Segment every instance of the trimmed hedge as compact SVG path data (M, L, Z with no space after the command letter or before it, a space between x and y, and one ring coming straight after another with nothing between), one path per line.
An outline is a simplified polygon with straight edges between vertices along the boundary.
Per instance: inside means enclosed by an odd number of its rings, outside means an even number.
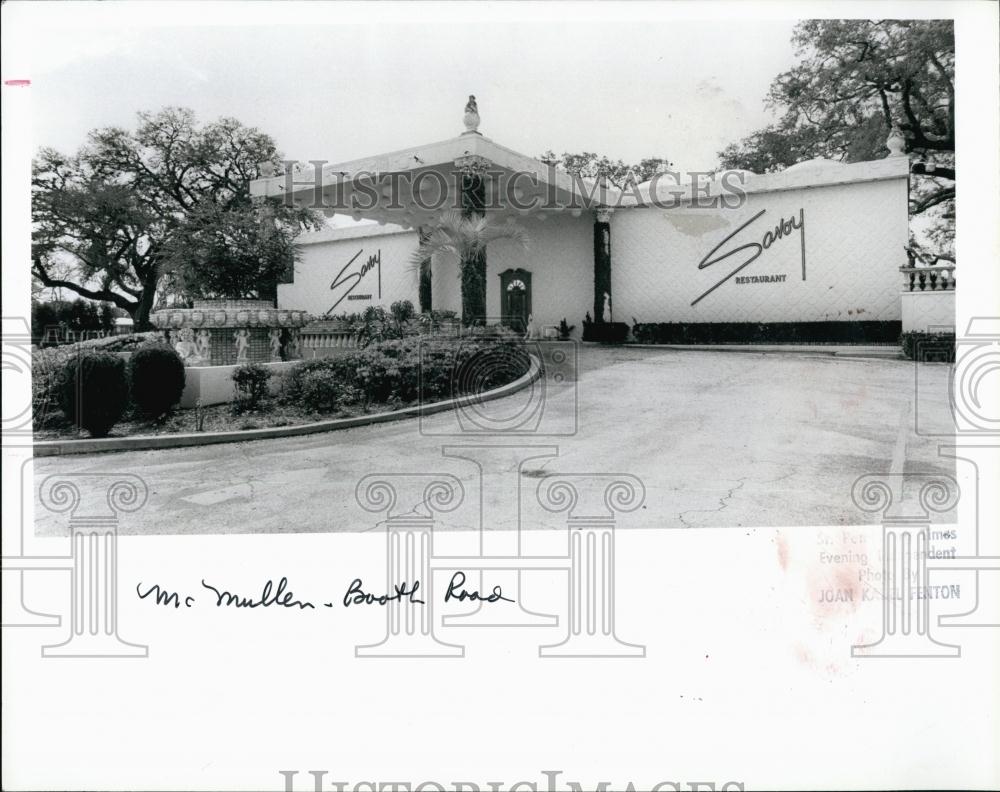
M582 340L612 344L621 344L625 342L628 336L629 328L627 324L622 322L590 322L584 321Z
M315 368L301 374L298 380L299 394L298 403L310 410L320 413L332 413L345 406L362 401L363 395L354 386L341 380L340 373L328 368Z
M635 343L652 344L699 344L840 343L853 344L898 342L901 331L901 321L822 321L814 322L740 323L634 323L632 330Z
M269 396L269 384L272 374L271 370L256 362L250 362L237 366L230 375L234 383L235 394L231 404L231 411L237 415L258 410L262 408Z
M69 361L65 365L60 381L61 394L60 405L67 419L80 428L86 429L93 437L104 437L123 414L128 403L128 387L124 360L120 356L109 353L90 353Z
M176 351L163 344L153 344L141 348L130 356L127 368L131 398L136 409L146 416L152 418L158 418L166 413L180 401L186 381L186 372L182 361Z
M32 349L32 360L33 423L36 428L43 428L62 406L62 381L68 362L77 360L81 355L97 352L127 352L136 350L154 340L157 334L153 332L147 332L96 339L53 347Z
M522 341L503 335L476 335L459 337L435 336L417 336L386 342L341 356L306 361L296 364L286 376L283 398L289 402L303 402L308 399L313 405L340 405L346 398L362 400L366 403L431 402L489 390L517 379L529 370L529 354ZM330 393L324 394L319 386L324 382Z
M907 332L902 334L900 340L904 356L910 360L925 362L942 362L953 363L955 359L955 345L956 337L954 333Z

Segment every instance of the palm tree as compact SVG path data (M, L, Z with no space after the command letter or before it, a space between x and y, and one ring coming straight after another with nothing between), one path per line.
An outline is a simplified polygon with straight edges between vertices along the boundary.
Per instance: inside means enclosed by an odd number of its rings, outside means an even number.
M529 242L527 232L511 220L503 224L492 224L485 216L474 215L465 216L457 211L447 211L421 238L420 245L411 257L411 263L418 271L424 272L433 254L448 254L458 258L460 265L463 322L469 324L486 316L486 250L488 245L495 241L507 239L515 242L523 249L527 249Z

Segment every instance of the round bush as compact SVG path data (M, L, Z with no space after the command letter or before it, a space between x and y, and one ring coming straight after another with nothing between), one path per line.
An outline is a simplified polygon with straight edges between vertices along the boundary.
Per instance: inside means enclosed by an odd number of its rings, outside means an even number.
M65 365L61 383L61 407L68 420L77 426L87 430L93 437L104 437L125 411L128 399L128 388L124 361L117 355L109 353L92 353L68 361Z
M269 382L272 376L271 370L256 362L249 362L238 366L232 373L231 377L234 383L234 397L231 403L231 411L235 414L239 414L261 410L266 406L269 395Z
M186 376L183 362L175 351L164 345L152 345L141 348L131 356L128 366L128 375L131 398L136 407L147 417L158 418L166 413L179 402L185 385Z
M349 383L345 382L337 372L329 369L314 369L303 374L300 381L300 403L308 409L320 413L333 412L345 405L359 401L362 395L359 390Z

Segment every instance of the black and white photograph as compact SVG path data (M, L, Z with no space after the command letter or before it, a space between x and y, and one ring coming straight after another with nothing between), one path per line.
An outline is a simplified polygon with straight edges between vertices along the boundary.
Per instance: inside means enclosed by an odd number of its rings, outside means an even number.
M12 790L274 790L278 792L1000 789L1000 110L1000 6L991 2L362 2L8 1L2 5L3 582L2 788Z

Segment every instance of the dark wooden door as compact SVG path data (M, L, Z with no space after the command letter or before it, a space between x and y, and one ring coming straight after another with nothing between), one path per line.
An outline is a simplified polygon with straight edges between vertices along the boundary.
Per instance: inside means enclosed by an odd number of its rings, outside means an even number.
M511 269L500 274L502 294L501 300L502 322L513 329L522 332L527 328L528 318L532 313L531 302L531 273L522 269Z

